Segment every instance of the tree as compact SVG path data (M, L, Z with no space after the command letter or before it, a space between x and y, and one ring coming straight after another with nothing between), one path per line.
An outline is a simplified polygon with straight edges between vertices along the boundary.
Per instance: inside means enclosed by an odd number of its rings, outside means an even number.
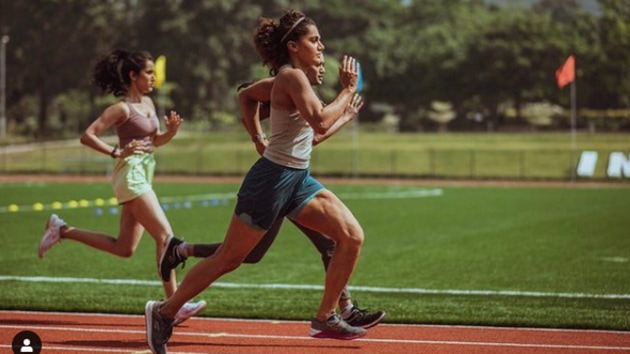
M556 87L553 74L570 53L577 59L580 106L600 109L630 106L630 6L627 0L599 0L601 12L594 14L581 8L576 0L540 0L531 8L490 5L484 0L322 0L318 1L298 0L181 0L173 1L151 0L36 0L24 1L0 0L0 30L7 30L12 39L7 51L8 77L8 107L13 116L31 114L25 107L36 99L39 135L49 134L51 113L85 121L84 109L68 109L65 115L53 110L56 103L88 102L95 116L103 105L96 89L89 86L89 78L94 60L115 47L147 50L155 56L164 55L168 58L167 79L172 90L169 98L187 119L217 120L238 115L235 88L240 83L268 75L253 46L252 34L260 16L277 18L290 8L300 9L316 21L326 47L328 77L325 85L336 84L336 68L329 65L346 53L360 59L366 88L362 94L367 102L389 106L402 120L400 125L414 130L433 101L451 102L458 119L473 109L496 122L498 107L510 101L517 104L547 100L567 106L569 97ZM332 85L322 90L324 96L329 95ZM369 117L369 110L365 109L361 119ZM371 119L381 118L375 112Z
M109 4L96 0L80 0L48 1L44 0L18 1L2 0L2 22L6 27L11 38L11 48L8 55L10 98L9 105L16 104L26 96L33 95L37 97L38 105L38 135L47 136L49 111L51 102L56 96L73 89L87 90L89 86L88 73L100 44L115 36L110 28L116 27L117 13L114 4Z
M596 52L600 54L592 64L591 75L592 83L597 82L597 92L593 91L588 103L591 108L604 109L614 107L630 107L630 3L625 0L598 0L602 14L598 22L601 50Z

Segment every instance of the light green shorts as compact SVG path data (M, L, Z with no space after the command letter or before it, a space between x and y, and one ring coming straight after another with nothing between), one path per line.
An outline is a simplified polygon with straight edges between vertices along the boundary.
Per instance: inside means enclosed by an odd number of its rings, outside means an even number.
M118 159L115 165L112 176L112 187L119 204L122 204L138 197L152 190L152 183L155 167L155 159L153 153L144 153L142 154L135 154L123 159Z

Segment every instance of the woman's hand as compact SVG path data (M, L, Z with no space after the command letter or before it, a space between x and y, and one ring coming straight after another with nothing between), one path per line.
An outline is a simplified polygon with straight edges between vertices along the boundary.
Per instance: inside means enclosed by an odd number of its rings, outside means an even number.
M343 87L351 90L354 92L356 92L358 80L358 69L356 60L352 57L345 54L339 68L340 81Z
M150 153L154 151L153 145L144 140L136 140L134 139L121 149L118 157L123 159L134 154Z
M170 111L169 116L165 116L164 119L166 128L166 132L161 132L157 134L152 137L154 146L161 146L167 144L177 134L179 127L184 120L174 111Z
M362 98L359 94L355 93L350 103L346 108L344 112L346 114L351 116L350 120L351 119L353 119L358 113L363 106L364 102Z
M255 142L255 146L258 153L262 156L268 144L268 143L266 138L258 139Z
M164 117L167 130L167 132L173 135L175 135L177 132L183 120L175 111L170 111L170 115Z

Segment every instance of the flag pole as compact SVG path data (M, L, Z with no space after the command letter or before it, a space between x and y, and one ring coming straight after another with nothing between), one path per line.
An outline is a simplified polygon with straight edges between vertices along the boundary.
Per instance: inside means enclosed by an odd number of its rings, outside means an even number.
M571 139L571 181L575 181L576 177L576 168L573 167L576 160L575 159L577 151L577 142L576 126L577 122L576 111L576 76L571 83L571 129L570 133Z
M577 141L576 130L577 121L576 102L576 82L577 77L575 67L575 57L572 53L565 61L561 67L556 72L556 79L559 90L563 88L568 84L571 84L570 102L571 100L570 125L570 161L569 166L571 170L571 181L575 181L576 177L576 168L574 168L575 158L577 148L576 139Z

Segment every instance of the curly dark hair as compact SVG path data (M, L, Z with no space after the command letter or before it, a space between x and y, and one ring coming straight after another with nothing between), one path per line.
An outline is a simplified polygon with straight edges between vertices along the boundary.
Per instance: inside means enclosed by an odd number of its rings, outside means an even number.
M129 73L133 71L138 74L145 68L147 61L153 61L151 54L145 51L131 52L121 49L116 49L99 59L95 65L92 77L92 82L103 90L104 93L112 93L116 96L125 96L131 83Z
M260 18L254 34L254 42L256 49L263 61L263 65L269 66L271 76L275 75L281 66L289 62L289 57L288 50L286 46L287 42L296 40L305 35L308 31L308 26L316 24L313 20L305 16L302 12L295 10L288 10L277 22L269 18Z

